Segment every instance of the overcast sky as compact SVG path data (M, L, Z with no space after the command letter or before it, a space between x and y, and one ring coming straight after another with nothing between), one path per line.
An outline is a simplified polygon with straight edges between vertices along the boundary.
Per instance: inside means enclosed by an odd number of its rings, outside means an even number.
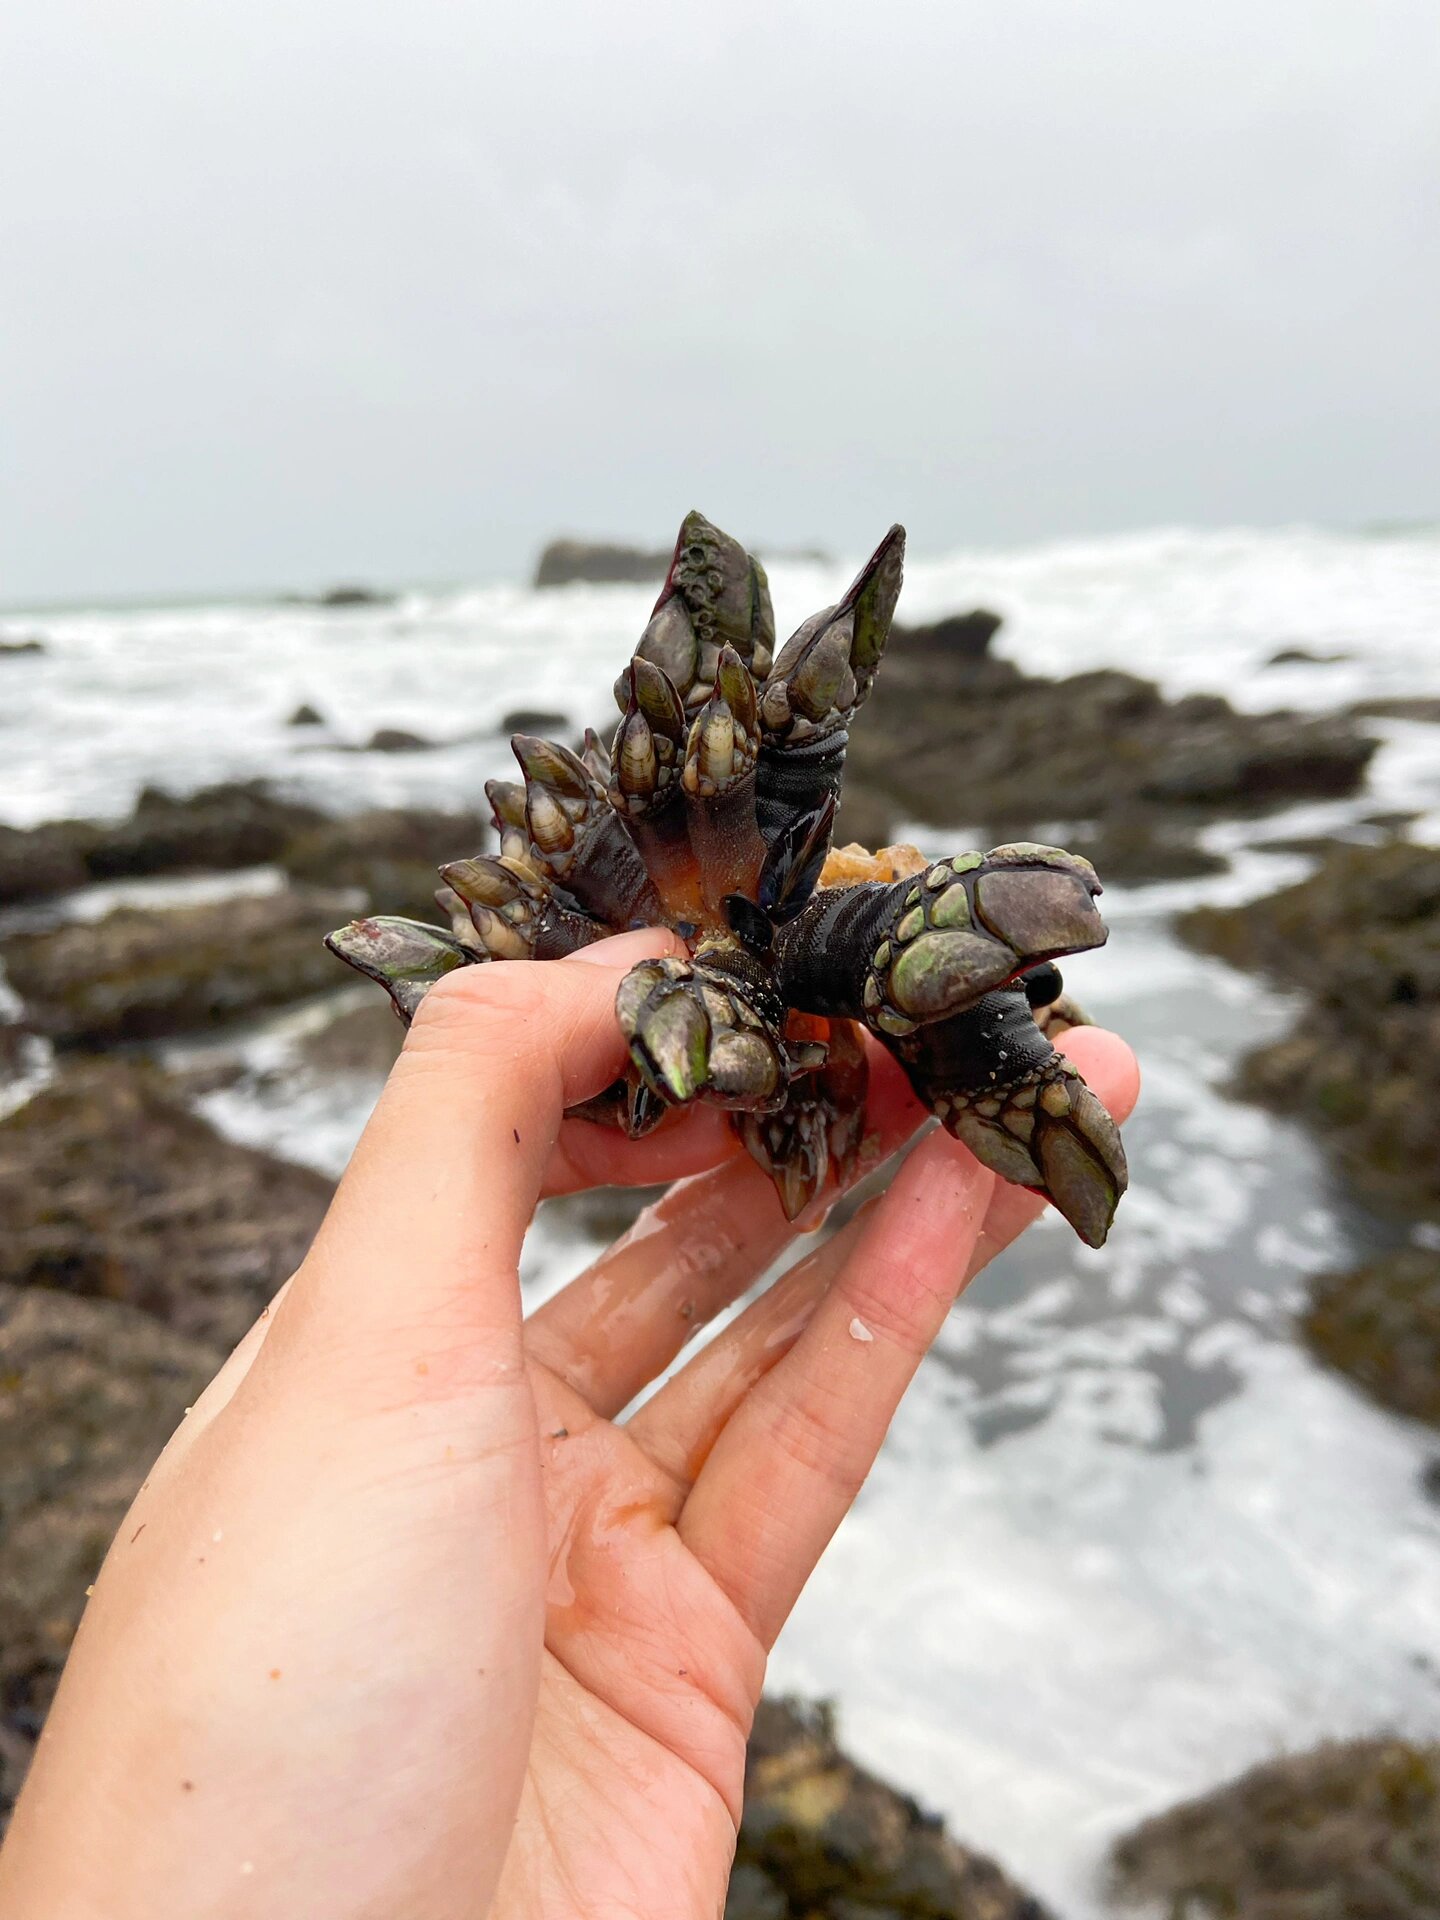
M1440 514L1440 4L1435 0L870 0L713 0L709 6L579 0L4 0L0 8L0 600L388 580L483 578L524 570L552 531L613 534L661 545L692 503L751 539L854 549L898 517L922 551L1172 523L1358 522Z

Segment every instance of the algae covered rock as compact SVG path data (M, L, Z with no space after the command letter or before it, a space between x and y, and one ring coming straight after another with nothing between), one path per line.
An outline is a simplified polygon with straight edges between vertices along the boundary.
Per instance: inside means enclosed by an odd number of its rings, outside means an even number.
M12 935L0 951L10 982L24 1003L26 1024L62 1047L105 1047L210 1027L330 988L334 976L320 939L326 926L349 909L347 896L297 890L167 909L119 908L103 919Z
M116 1303L0 1283L0 1818L13 1799L96 1573L118 1524L159 1450L225 1357L222 1344L166 1326L149 1314Z
M0 1283L116 1301L146 1310L180 1331L230 1347L304 1257L333 1189L320 1174L230 1142L179 1102L158 1069L105 1059L67 1065L53 1083L0 1122Z
M1104 850L1108 877L1111 848L1120 853L1124 879L1143 880L1196 875L1224 864L1193 843L1199 828L1219 815L1258 812L1299 798L1344 796L1358 790L1377 744L1351 716L1242 713L1217 694L1167 699L1155 684L1129 673L1104 668L1058 680L1030 674L988 651L999 618L979 610L906 633L904 646L892 647L868 709L866 728L851 735L840 831L874 844L904 819L951 826L962 822L983 837L1043 837L1054 821L1089 823L1066 842Z
M1313 1350L1368 1390L1377 1400L1399 1412L1440 1426L1440 1251L1407 1246L1350 1272L1324 1275L1312 1282L1310 1303L1301 1320L1302 1331Z
M367 905L425 919L434 918L440 863L486 850L494 838L488 819L472 813L426 808L375 809L319 823L294 837L279 859L293 879L320 886L354 888L364 893Z
M1149 1820L1116 1845L1113 1856L1116 1896L1180 1920L1423 1920L1440 1913L1440 1747L1379 1738L1325 1744L1311 1752L1267 1762L1216 1791Z
M1250 1055L1242 1067L1241 1091L1314 1126L1347 1175L1366 1197L1420 1214L1440 1214L1440 849L1395 840L1375 847L1336 846L1309 879L1239 908L1200 908L1182 917L1178 926L1183 938L1237 966L1259 970L1306 995L1306 1013L1287 1037Z
M999 1866L949 1837L940 1821L854 1763L839 1749L828 1709L767 1698L757 1712L747 1758L745 1799L727 1920L776 1920L787 1914L817 1920L1011 1920L1047 1920L1047 1910L1012 1882Z

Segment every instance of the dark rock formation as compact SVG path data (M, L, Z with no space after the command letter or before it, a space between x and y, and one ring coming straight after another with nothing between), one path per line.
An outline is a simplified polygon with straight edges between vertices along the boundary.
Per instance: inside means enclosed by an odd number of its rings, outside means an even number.
M501 719L499 730L504 735L522 733L563 739L573 728L568 715L551 710L520 708L507 712Z
M324 717L316 707L308 702L303 702L289 715L286 724L292 727L305 727L325 724Z
M19 639L0 639L0 658L30 656L45 654L48 650L46 643L38 637L27 637Z
M0 826L0 905L53 896L96 881L189 871L228 870L274 861L294 836L327 817L314 806L281 797L263 780L216 784L182 797L151 787L143 789L130 815L117 822L57 821L26 830Z
M324 931L349 915L347 896L297 890L163 910L120 908L100 921L14 934L0 948L9 979L25 1006L25 1024L62 1046L104 1046L202 1029L334 986L334 965L322 944Z
M86 859L90 875L96 880L153 875L188 870L231 870L273 861L296 833L325 817L316 807L279 797L263 780L220 784L181 798L151 786L143 789L129 818L108 830Z
M17 1791L85 1601L111 1538L157 1453L224 1358L224 1345L168 1327L150 1314L112 1302L0 1283L0 1825Z
M810 1920L1020 1920L1046 1920L1046 1909L1015 1885L996 1864L950 1838L939 1821L849 1760L837 1745L829 1714L823 1707L803 1708L792 1702L766 1700L757 1713L747 1759L745 1802L726 1920L779 1920L788 1914Z
M371 907L432 921L438 918L433 895L441 881L437 869L442 862L489 850L494 840L488 816L418 808L410 809L378 809L324 821L294 838L278 858L293 879L320 886L360 889Z
M1200 908L1182 917L1178 929L1188 941L1241 967L1261 970L1307 997L1306 1014L1287 1037L1250 1055L1242 1068L1241 1091L1314 1126L1348 1177L1366 1197L1416 1213L1440 1217L1440 907L1440 850L1396 841L1372 847L1336 846L1309 879L1266 898L1232 909Z
M394 605L397 597L394 593L375 589L363 585L346 583L337 585L317 594L294 594L283 596L284 604L301 605L336 610L359 608L382 608Z
M1382 718L1403 719L1432 724L1440 724L1440 696L1416 696L1377 697L1354 703L1348 711L1361 718Z
M1049 833L1064 822L1066 845L1112 859L1104 871L1118 879L1166 878L1214 870L1217 859L1193 844L1199 827L1221 815L1255 812L1303 797L1333 797L1357 790L1376 745L1349 717L1241 714L1220 696L1196 695L1169 702L1151 682L1109 669L1058 680L1030 676L986 651L997 617L977 612L894 636L870 702L852 731L838 829L841 838L883 843L902 819L971 830L993 840Z
M322 1175L230 1142L184 1105L158 1068L109 1059L67 1065L54 1082L0 1122L0 1283L85 1295L146 1310L180 1331L230 1347L308 1250L333 1188Z
M558 587L574 582L652 584L658 592L665 579L672 557L671 550L647 551L617 543L593 542L562 538L551 542L543 551L537 565L534 582L536 588Z
M357 1073L382 1077L388 1073L398 1055L405 1036L405 1028L388 1001L368 997L363 1001L343 1009L337 1016L302 1040L300 1052L307 1063L325 1073Z
M1419 1247L1404 1247L1350 1272L1322 1275L1312 1282L1310 1301L1300 1324L1311 1348L1362 1386L1379 1401L1401 1413L1440 1426L1440 1251Z
M373 732L362 750L374 752L410 752L428 750L437 744L433 740L408 730L396 727L380 727Z
M1117 1897L1129 1902L1151 1902L1176 1920L1423 1920L1440 1913L1440 1747L1379 1738L1321 1745L1312 1752L1262 1764L1226 1786L1146 1822L1116 1846L1113 1857Z
M1270 668L1297 664L1331 664L1341 662L1351 657L1343 652L1320 652L1301 645L1288 645L1274 652L1264 664Z

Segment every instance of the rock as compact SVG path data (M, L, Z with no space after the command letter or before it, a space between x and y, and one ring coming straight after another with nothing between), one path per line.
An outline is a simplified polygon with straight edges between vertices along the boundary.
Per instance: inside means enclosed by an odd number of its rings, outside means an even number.
M1440 696L1393 696L1373 698L1354 703L1349 709L1350 713L1361 718L1393 718L1440 725Z
M88 859L104 832L96 823L66 820L26 829L0 824L0 907L43 898L81 888L91 882Z
M967 831L984 841L1054 836L1057 826L1073 823L1098 843L1112 834L1132 880L1212 870L1215 858L1193 844L1205 822L1226 814L1255 812L1302 797L1329 797L1356 791L1377 744L1348 717L1240 713L1214 694L1167 701L1154 684L1127 673L1104 669L1056 681L1029 675L987 652L995 615L966 615L960 638L947 639L948 621L893 640L869 703L851 732L839 821L842 836L891 838L902 820Z
M1260 970L1307 996L1305 1015L1287 1037L1246 1057L1238 1086L1243 1093L1314 1126L1353 1184L1369 1199L1419 1215L1440 1216L1440 951L1440 850L1393 840L1376 846L1335 846L1308 880L1238 908L1199 908L1179 919L1181 937L1239 967Z
M748 1750L744 1812L737 1844L736 1877L745 1868L738 1899L752 1904L727 1908L733 1919L783 1910L764 1904L770 1887L782 1893L790 1913L812 1920L883 1920L888 1913L928 1920L1047 1920L1045 1908L1015 1885L996 1864L948 1837L941 1823L910 1800L854 1765L838 1747L827 1709L768 1699L759 1707Z
M523 733L545 737L562 737L572 730L569 715L551 710L520 708L508 712L501 718L499 730L503 734Z
M1440 1426L1440 1251L1415 1246L1402 1248L1348 1273L1321 1275L1311 1283L1310 1302L1299 1323L1307 1342L1325 1361L1347 1374L1382 1403L1403 1414Z
M294 879L322 886L359 889L372 910L434 921L440 920L433 895L441 880L437 868L443 862L487 851L494 839L488 816L416 808L412 809L379 809L322 822L293 840L280 855L280 862Z
M324 717L318 709L308 702L303 702L287 717L286 726L294 727L325 725Z
M86 859L92 880L143 876L187 870L231 870L274 861L292 836L326 817L315 806L282 798L263 780L217 784L183 797L150 786L142 789L130 818L107 830Z
M546 546L539 559L534 579L535 588L559 587L574 582L654 584L657 591L666 578L672 559L672 550L647 551L616 543L590 542L573 539L557 539Z
M19 639L0 639L0 657L13 657L41 655L49 652L46 643L39 637L27 637Z
M324 1214L333 1186L323 1175L229 1141L179 1100L166 1075L147 1063L106 1060L68 1063L53 1082L0 1122L0 1214L7 1226L0 1244L0 1282L121 1302L156 1316L182 1332L231 1347L303 1257Z
M1298 645L1289 645L1274 652L1264 664L1268 667L1277 667L1298 664L1331 664L1345 661L1352 656L1342 652L1322 652Z
M1003 624L1002 617L983 608L942 617L939 621L915 627L894 626L888 645L885 672L890 673L896 660L901 663L900 672L914 674L943 672L949 662L975 662L988 655L992 640Z
M1331 1744L1259 1765L1228 1785L1148 1821L1116 1845L1113 1855L1116 1893L1129 1902L1155 1902L1178 1920L1423 1920L1440 1913L1440 1747L1382 1737Z
M277 895L245 897L170 909L120 908L101 920L12 935L0 950L10 982L25 1004L25 1025L63 1046L105 1046L205 1028L336 985L336 964L322 944L324 933L351 917L351 901L344 895L296 890Z
M382 727L373 732L362 750L388 753L421 751L433 748L437 743L426 737L402 728Z
M388 999L375 996L341 1010L332 1021L305 1037L299 1048L305 1061L327 1073L355 1073L384 1077L397 1059L406 1031Z
M1102 819L1094 830L1067 832L1066 843L1070 850L1091 860L1106 881L1133 885L1201 877L1225 871L1229 864L1224 856L1211 852L1164 814L1139 809Z
M150 1315L114 1302L0 1283L0 1770L3 1774L0 1819L18 1787L99 1564L134 1494L170 1434L217 1369L226 1351L222 1344L166 1326Z
M143 789L130 815L118 822L64 820L26 829L0 826L0 905L53 896L100 880L143 877L178 871L229 870L274 861L292 837L327 817L312 805L280 797L264 780L215 784L184 797L151 787Z
M315 596L295 596L300 603L326 609L381 608L394 605L397 598L395 594L356 584L339 584Z
M790 1908L784 1892L763 1870L751 1864L739 1864L732 1870L724 1908L724 1920L788 1920Z

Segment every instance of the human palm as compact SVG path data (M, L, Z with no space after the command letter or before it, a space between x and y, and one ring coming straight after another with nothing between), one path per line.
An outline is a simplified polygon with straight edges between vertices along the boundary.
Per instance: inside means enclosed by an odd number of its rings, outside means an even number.
M0 1910L48 1916L303 1913L310 1919L505 1920L713 1920L721 1910L740 1812L746 1737L774 1638L875 1456L896 1403L961 1285L1041 1210L1036 1197L1002 1185L943 1133L927 1135L883 1196L785 1272L674 1372L690 1334L737 1303L795 1239L765 1178L710 1112L633 1145L560 1115L613 1078L622 1050L611 1010L617 978L657 937L635 934L548 966L468 969L430 995L307 1261L227 1363L162 1455L110 1549L0 1864ZM523 1323L518 1282L519 1248L541 1193L685 1176L621 1241ZM893 1152L924 1119L898 1069L876 1051L867 1161ZM1135 1098L1134 1064L1119 1041L1089 1030L1067 1041L1097 1091L1122 1118Z

